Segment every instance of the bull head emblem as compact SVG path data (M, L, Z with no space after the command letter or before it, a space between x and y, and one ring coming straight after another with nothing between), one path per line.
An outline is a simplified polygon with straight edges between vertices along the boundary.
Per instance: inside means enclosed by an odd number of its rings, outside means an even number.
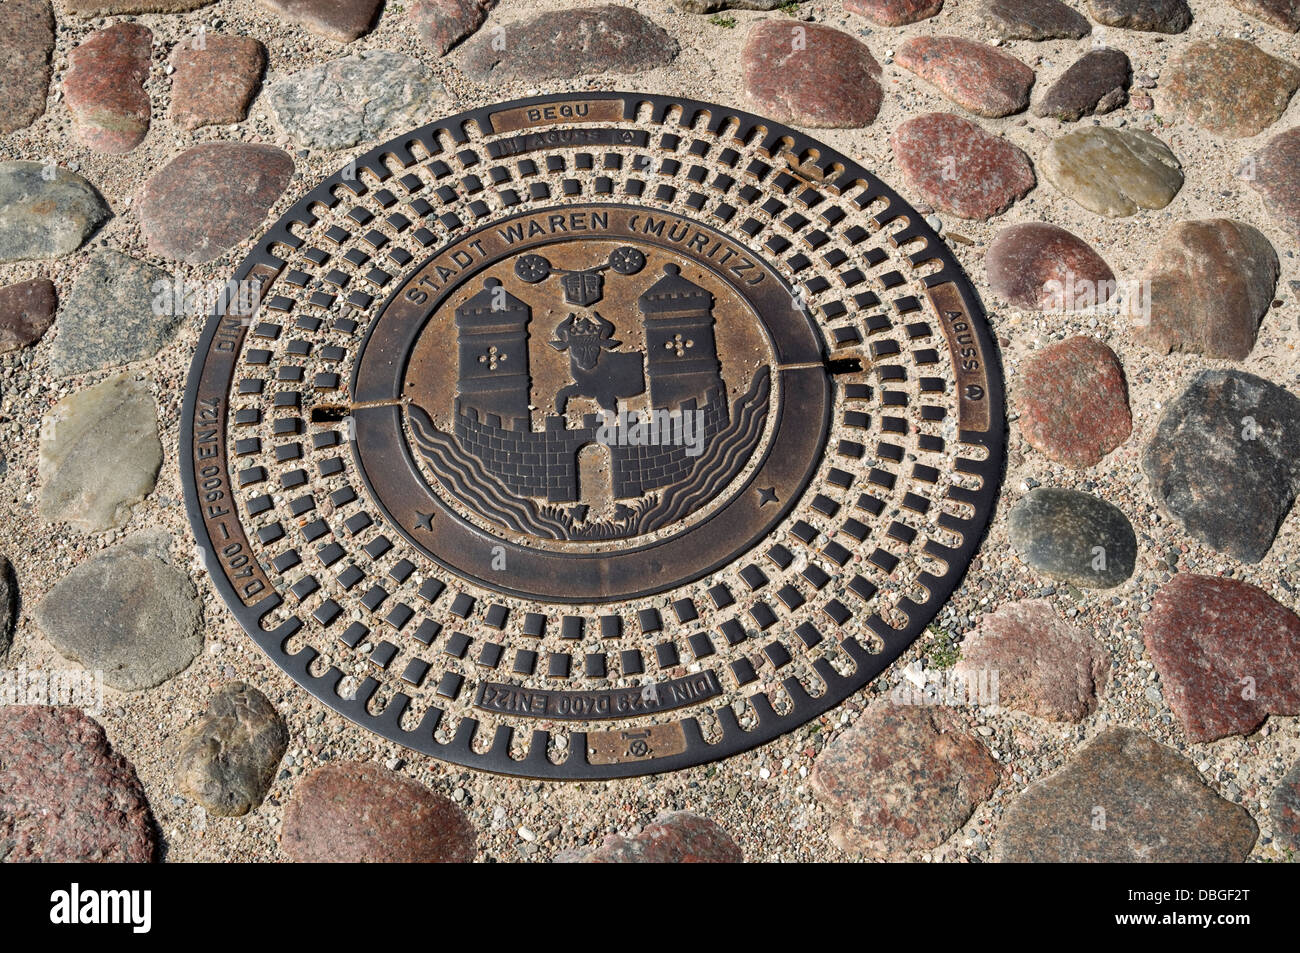
M571 397L589 397L595 399L601 408L613 414L620 398L635 396L644 392L643 355L639 352L603 354L619 346L621 342L613 338L614 325L595 312L589 316L572 314L555 329L555 339L549 342L556 350L568 352L572 383L556 392L556 411L563 414Z
M601 351L618 347L622 342L612 338L614 325L594 311L591 317L572 314L555 329L556 339L549 342L552 347L560 351L569 351L572 362L578 367L585 370L594 369L599 359Z

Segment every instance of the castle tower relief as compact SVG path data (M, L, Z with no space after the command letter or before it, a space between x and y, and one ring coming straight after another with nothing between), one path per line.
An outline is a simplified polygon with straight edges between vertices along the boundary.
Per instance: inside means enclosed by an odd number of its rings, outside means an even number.
M663 276L638 298L638 307L644 316L648 371L652 407L675 410L684 403L693 401L706 402L715 389L722 385L714 335L713 296L709 291L683 278L677 264L665 264Z
M630 245L614 248L603 263L585 267L582 258L570 257L563 268L534 251L502 264L514 277L486 277L480 290L453 310L458 372L451 427L443 431L424 407L410 410L415 442L439 485L458 493L474 493L480 507L492 507L501 524L551 538L604 539L644 533L677 517L689 503L731 480L748 456L735 448L754 448L762 436L768 390L766 373L751 379L747 392L730 406L715 337L715 292L686 279L675 262L663 263L660 275L634 279L648 264L646 254ZM529 345L557 350L567 356L567 375L552 366L541 394L531 372L549 357ZM574 397L595 402L602 414L571 410ZM625 343L639 317L644 342ZM647 396L647 408L627 411L627 401ZM532 328L535 305L550 329ZM620 294L607 299L605 292L609 282L618 282ZM602 300L613 321L595 308ZM509 286L532 300L516 298Z
M481 291L456 308L455 319L459 344L458 404L461 412L476 410L483 416L496 415L505 427L530 429L528 404L530 387L527 326L531 317L531 309L528 304L508 293L497 278L488 278Z

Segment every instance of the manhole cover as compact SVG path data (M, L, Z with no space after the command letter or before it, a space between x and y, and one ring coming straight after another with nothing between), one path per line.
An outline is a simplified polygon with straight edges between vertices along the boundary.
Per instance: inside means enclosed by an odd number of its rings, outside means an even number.
M218 589L263 650L309 691L354 721L416 750L469 767L544 778L614 777L677 769L749 749L824 712L875 677L924 630L970 561L995 495L1003 456L1002 387L980 308L949 252L916 211L851 160L794 130L721 106L625 93L524 100L463 113L383 144L313 190L272 228L234 277L255 287L255 304L213 316L196 355L186 402L183 453L190 517Z

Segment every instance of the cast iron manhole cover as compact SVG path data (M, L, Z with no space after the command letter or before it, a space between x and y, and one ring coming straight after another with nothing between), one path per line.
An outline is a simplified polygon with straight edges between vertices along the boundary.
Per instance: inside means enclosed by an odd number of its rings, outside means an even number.
M678 769L754 747L823 713L875 677L924 630L969 563L995 497L1003 455L1002 386L981 309L950 253L917 212L853 161L792 129L722 106L634 94L586 94L512 102L460 114L381 145L310 192L265 235L234 277L258 286L256 308L214 315L203 336L186 397L183 454L190 517L218 589L259 645L300 684L348 718L406 746L469 767L544 778L614 777Z

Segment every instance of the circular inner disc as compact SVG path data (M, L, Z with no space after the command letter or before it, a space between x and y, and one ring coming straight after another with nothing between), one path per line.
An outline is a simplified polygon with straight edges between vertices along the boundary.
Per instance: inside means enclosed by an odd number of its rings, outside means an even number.
M311 191L268 232L237 272L229 306L211 318L194 361L185 405L182 456L190 518L217 587L250 635L300 684L347 717L406 746L467 767L545 778L617 777L682 768L751 748L822 713L874 678L924 630L968 566L995 499L1003 454L1003 390L981 308L949 252L916 211L851 160L792 129L722 106L632 93L545 96L462 113L381 145Z

